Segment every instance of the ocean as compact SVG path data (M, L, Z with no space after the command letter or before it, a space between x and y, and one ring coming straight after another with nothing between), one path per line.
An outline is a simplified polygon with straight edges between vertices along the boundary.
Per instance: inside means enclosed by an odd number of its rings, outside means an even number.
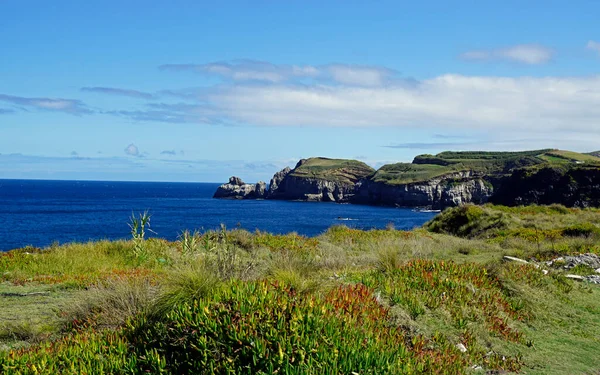
M157 233L149 235L175 241L182 231L187 229L204 231L219 228L222 223L228 228L238 227L251 231L257 230L280 234L294 232L308 236L316 236L337 224L362 229L383 228L390 223L397 229L411 229L422 225L433 217L436 213L415 211L405 208L394 208L344 204L263 200L220 200L211 198L219 183L182 183L25 180L0 180L0 252L27 246L44 247L57 243L82 242L105 239L126 239L130 236L128 224L132 213L137 214L147 210L151 215L151 229Z

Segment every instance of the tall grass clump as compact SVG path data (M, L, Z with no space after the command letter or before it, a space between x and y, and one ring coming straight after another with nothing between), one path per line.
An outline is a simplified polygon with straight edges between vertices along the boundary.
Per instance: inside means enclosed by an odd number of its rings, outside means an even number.
M92 326L98 329L108 328L113 329L123 326L125 322L140 314L148 313L155 304L160 291L155 277L147 276L143 277L114 277L100 281L88 288L86 293L75 299L63 314L68 319L67 328L79 328L85 326Z

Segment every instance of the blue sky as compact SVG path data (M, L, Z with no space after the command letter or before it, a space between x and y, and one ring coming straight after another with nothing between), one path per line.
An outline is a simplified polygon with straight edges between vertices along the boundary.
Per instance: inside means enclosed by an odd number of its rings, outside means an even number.
M414 155L449 150L516 150L553 147L587 152L600 149L600 31L597 20L600 8L598 1L513 1L493 2L471 1L243 1L50 1L7 0L0 2L0 178L19 178L221 182L234 173L249 181L268 180L275 171L304 157L317 156L360 159L376 167L386 163L411 160Z

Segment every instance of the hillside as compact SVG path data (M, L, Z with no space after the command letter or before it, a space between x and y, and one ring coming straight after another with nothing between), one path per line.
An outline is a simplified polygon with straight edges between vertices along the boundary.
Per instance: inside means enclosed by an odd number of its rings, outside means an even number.
M290 176L302 178L320 179L344 183L354 183L373 174L375 170L366 164L357 160L339 159L333 159L318 157L301 160L296 167L291 171Z
M406 184L425 181L438 177L454 173L468 171L478 175L506 175L517 169L522 168L559 165L569 165L583 163L600 164L600 157L568 151L546 149L541 150L518 152L443 152L436 155L420 155L415 157L412 163L400 163L384 165L373 175L373 181L394 185Z
M524 373L534 375L595 374L600 368L600 285L593 284L597 274L591 262L600 261L600 211L571 209L560 206L511 208L486 205L449 209L421 228L412 231L382 230L365 231L337 226L315 238L238 230L183 234L179 242L169 242L158 239L55 245L47 249L27 248L0 254L0 373L5 374L285 374L503 374ZM518 257L531 263L505 261L504 256Z

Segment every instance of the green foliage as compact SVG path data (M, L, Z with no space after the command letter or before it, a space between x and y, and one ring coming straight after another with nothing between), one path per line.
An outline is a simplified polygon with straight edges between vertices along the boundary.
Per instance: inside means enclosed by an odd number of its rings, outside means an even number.
M198 252L200 243L200 235L198 231L191 232L188 230L184 230L186 231L182 232L179 238L179 242L181 247L182 256L189 257L194 255Z
M130 220L129 226L131 231L132 239L134 244L133 251L135 256L141 264L149 259L149 254L145 245L145 241L146 229L151 232L150 225L150 219L151 217L147 211L144 212L139 214L139 217L137 217L132 213Z
M425 227L429 230L436 233L444 233L464 237L472 238L491 231L497 231L505 228L509 225L507 216L500 212L494 212L479 206L471 205L467 205L453 208L449 208L426 224Z
M0 373L7 375L33 375L44 374L48 375L61 374L77 375L82 374L135 374L139 373L136 357L128 355L129 349L129 344L119 332L108 331L100 333L91 330L67 336L59 341L44 343L34 348L17 350L4 355L0 354ZM160 359L150 351L145 358L161 365Z
M562 229L562 236L576 237L581 236L588 237L596 235L600 237L600 227L591 223L587 222L588 223L580 223L573 225L567 227Z
M511 320L520 320L524 319L510 305L500 290L498 282L493 277L489 277L485 269L475 264L464 264L460 265L453 262L418 260L414 260L386 272L372 272L364 274L360 277L361 282L382 292L384 296L388 297L392 305L398 305L407 310L412 318L416 319L430 310L443 309L448 313L452 323L458 328L463 329L470 322L485 324L488 330L510 341L523 342L523 336L519 331L511 327Z
M268 248L272 251L278 251L287 250L295 252L311 252L315 250L319 242L313 238L309 238L305 236L298 235L297 233L290 233L283 235L276 235L265 232L257 231L253 239L254 246L264 246Z
M169 372L181 374L311 374L317 372L323 374L355 373L366 374L411 374L416 373L457 374L462 372L465 361L456 348L446 343L438 345L419 336L409 340L401 329L388 325L388 311L378 304L370 290L361 285L337 288L324 297L300 297L294 290L284 286L265 283L234 284L210 298L180 305L159 321L140 320L134 323L128 335L136 351L153 351L165 359ZM151 371L153 363L141 359L139 365Z

